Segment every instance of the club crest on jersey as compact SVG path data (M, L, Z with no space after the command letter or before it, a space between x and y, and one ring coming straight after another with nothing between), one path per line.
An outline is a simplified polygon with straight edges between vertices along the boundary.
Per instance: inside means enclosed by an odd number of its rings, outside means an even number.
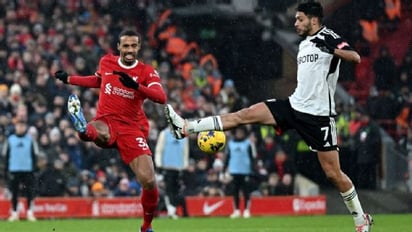
M105 94L109 94L110 96L112 89L112 87L110 83L109 83L105 85L105 91L104 89L105 93Z
M152 77L160 77L157 71L155 69L154 72L150 73L149 76Z

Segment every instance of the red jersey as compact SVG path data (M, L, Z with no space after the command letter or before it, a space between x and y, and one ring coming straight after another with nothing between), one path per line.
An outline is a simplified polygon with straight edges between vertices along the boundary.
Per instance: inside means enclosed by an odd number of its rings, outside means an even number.
M96 118L104 117L108 117L108 119L117 121L129 128L141 129L148 132L148 121L143 109L143 101L148 98L153 101L163 104L166 102L166 97L163 89L160 83L160 78L156 70L151 66L138 61L133 66L126 66L121 63L119 56L109 54L102 57L99 63L99 67L96 73L96 76L100 77L100 86L99 101L97 111ZM139 88L137 91L126 87L120 82L118 75L113 74L113 71L121 71L126 73L136 81L139 83ZM149 90L150 94L146 94Z

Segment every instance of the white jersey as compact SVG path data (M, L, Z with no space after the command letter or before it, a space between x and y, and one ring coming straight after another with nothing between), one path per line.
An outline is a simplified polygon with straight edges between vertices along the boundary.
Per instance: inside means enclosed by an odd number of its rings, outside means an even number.
M338 35L331 30L323 26L317 33L311 36L307 36L299 45L299 51L297 57L297 86L294 92L289 98L292 108L297 111L319 116L329 116L336 115L334 97L339 74L340 58L326 52L320 50L314 43L310 41L316 37L326 41L327 43L340 49L351 49L347 43Z

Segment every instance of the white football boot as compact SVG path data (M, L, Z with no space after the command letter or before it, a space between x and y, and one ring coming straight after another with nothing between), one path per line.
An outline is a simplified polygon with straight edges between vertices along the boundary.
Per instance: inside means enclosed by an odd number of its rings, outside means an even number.
M364 219L364 224L360 225L355 227L355 232L371 232L371 227L373 223L373 219L371 215L367 214L365 214L363 215Z
M169 104L167 104L164 109L165 116L167 120L171 131L173 135L176 139L181 139L187 136L187 134L185 131L186 125L186 121L174 111L173 107Z

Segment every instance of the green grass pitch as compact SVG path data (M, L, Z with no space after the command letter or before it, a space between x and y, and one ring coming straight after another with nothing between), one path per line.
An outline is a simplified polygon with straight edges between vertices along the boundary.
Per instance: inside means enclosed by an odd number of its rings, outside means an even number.
M253 217L249 219L232 219L221 217L207 218L182 218L175 220L164 218L156 218L153 224L153 228L155 232L246 232L332 232L354 232L353 221L349 215L323 215L321 216L283 216L261 217ZM135 219L60 219L40 220L36 222L19 221L15 222L0 221L0 232L140 232L138 228L141 221L140 217ZM386 231L397 232L405 232L412 231L412 214L379 214L374 216L375 223L371 230L374 232L382 232Z

